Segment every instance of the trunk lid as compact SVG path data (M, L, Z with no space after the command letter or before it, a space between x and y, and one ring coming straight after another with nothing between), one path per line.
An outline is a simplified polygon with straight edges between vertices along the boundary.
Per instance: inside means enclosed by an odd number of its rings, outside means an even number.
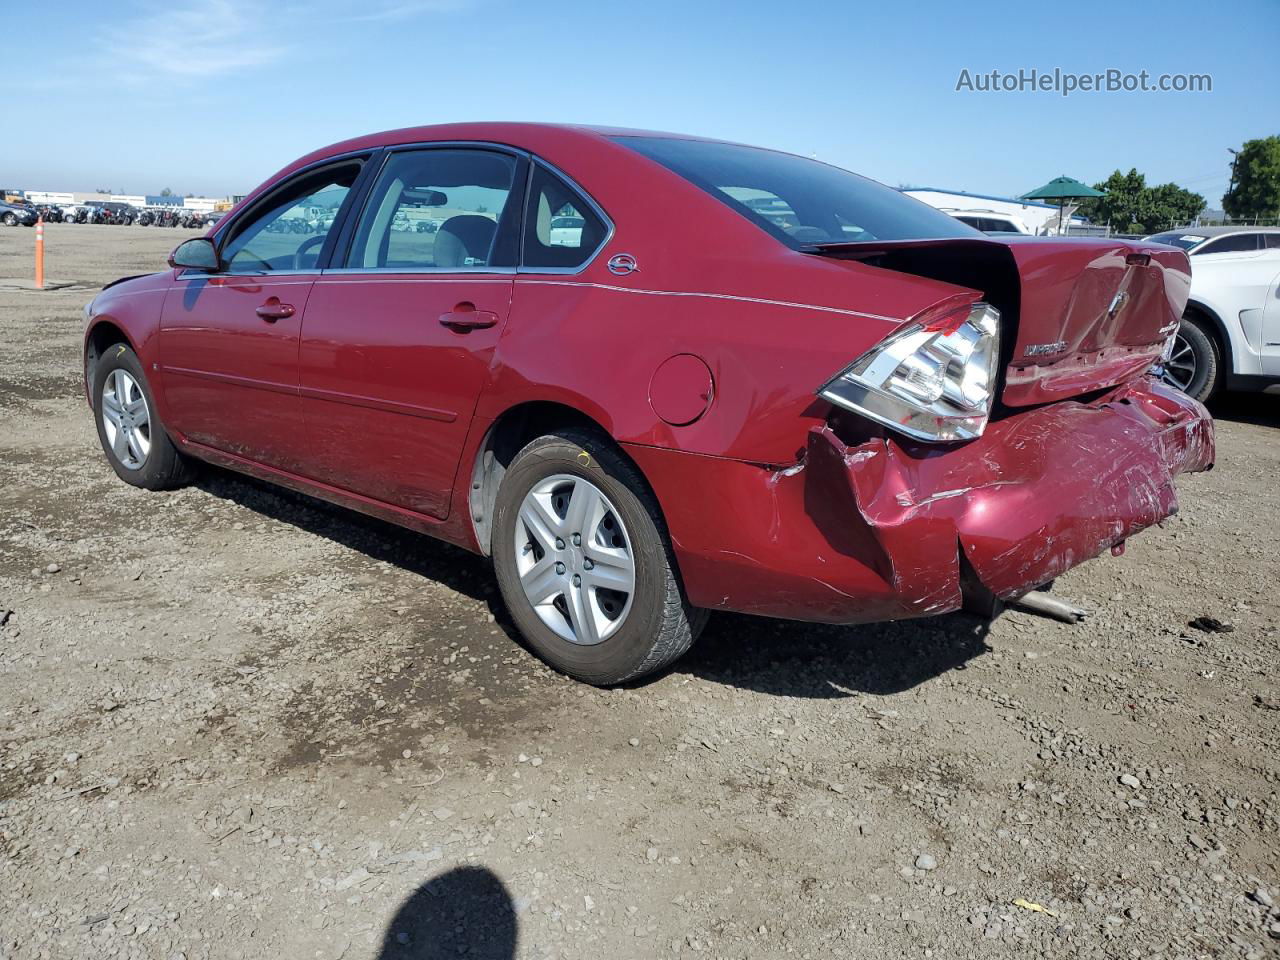
M1190 270L1185 252L1161 245L1111 239L1010 237L957 239L816 244L808 252L928 277L977 290L1002 313L1003 403L1017 407L1054 402L1120 384L1141 375L1159 358L1165 341L1177 328L1190 291Z
M1128 381L1144 372L1158 359L1168 337L1177 329L1190 290L1190 271L1186 253L1163 245L1103 239L1034 239L1008 243L1022 282L1017 332L1008 366L1003 398L1006 404L1021 406L1050 402Z

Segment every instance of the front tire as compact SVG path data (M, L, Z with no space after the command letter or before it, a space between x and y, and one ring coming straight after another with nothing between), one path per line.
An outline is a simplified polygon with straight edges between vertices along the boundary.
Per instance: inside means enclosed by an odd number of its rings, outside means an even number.
M505 474L496 498L492 551L499 588L514 622L535 653L555 668L581 681L600 686L621 683L664 668L688 650L705 620L705 614L690 606L684 596L658 505L635 467L604 437L592 431L569 427L535 439L517 454Z
M1207 402L1218 389L1220 382L1220 359L1218 347L1211 333L1192 315L1186 315L1181 322L1170 358L1164 365L1165 379L1201 403Z
M126 483L149 490L175 489L189 481L192 473L191 462L176 449L159 419L152 393L138 358L127 345L118 343L107 347L95 364L92 382L95 420L101 445L113 470Z

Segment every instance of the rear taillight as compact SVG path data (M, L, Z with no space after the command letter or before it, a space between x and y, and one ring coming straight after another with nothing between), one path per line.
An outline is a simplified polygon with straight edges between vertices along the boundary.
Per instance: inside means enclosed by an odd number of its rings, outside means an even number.
M976 303L936 320L913 323L870 350L818 391L826 400L916 439L938 442L974 439L982 434L987 422L996 383L999 352L999 312L986 303Z

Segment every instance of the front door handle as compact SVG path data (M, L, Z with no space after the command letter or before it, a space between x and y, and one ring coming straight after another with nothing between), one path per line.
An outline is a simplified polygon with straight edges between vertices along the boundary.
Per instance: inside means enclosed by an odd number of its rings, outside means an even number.
M257 315L265 321L273 323L278 320L294 316L295 308L290 304L283 303L276 297L270 297L266 302L256 308Z
M496 325L499 319L497 314L489 311L477 310L473 303L464 301L456 304L452 310L441 315L438 320L442 325L460 333L464 333L474 329L481 329L490 328Z

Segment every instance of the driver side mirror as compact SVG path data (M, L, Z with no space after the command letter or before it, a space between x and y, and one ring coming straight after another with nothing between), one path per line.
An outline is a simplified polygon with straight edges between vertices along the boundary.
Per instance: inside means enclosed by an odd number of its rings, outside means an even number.
M198 237L187 240L174 249L168 258L169 267L198 270L211 273L218 272L221 267L215 244L210 237Z

